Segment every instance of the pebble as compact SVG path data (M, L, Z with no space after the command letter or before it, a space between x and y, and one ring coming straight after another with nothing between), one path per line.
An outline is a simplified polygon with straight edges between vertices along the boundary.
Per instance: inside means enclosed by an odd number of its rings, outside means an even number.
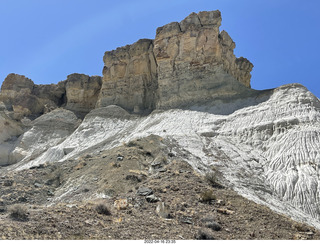
M42 188L44 186L42 184L38 183L34 183L34 186L37 188Z
M157 202L161 199L157 198L153 193L152 195L146 196L146 199L147 201L152 203L153 202Z
M153 192L153 190L147 187L140 187L137 192L138 195L145 196L151 195Z

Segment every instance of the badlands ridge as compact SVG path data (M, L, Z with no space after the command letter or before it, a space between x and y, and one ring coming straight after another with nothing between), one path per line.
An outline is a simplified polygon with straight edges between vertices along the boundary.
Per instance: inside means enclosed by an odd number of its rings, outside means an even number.
M250 88L250 73L253 66L245 57L236 58L233 52L235 44L226 31L220 31L221 15L218 10L191 14L179 23L175 22L157 28L155 40L143 39L133 44L106 52L104 56L103 77L72 74L58 84L36 85L29 79L21 75L9 74L2 84L0 96L0 169L1 175L14 171L20 171L48 163L60 163L80 158L89 153L95 155L140 138L156 135L172 143L171 153L188 163L201 174L215 170L221 173L221 182L245 197L301 222L320 228L320 101L301 84L291 84L268 90L258 91ZM86 182L81 177L67 180L50 199L50 203L76 200L75 191ZM82 197L87 199L107 198L108 194L92 190Z

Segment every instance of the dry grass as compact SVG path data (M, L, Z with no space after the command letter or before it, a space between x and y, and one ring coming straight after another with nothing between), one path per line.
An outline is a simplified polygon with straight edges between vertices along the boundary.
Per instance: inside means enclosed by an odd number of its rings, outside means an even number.
M215 195L214 195L212 190L207 190L203 191L200 195L200 201L206 203L210 203L212 201L217 199Z
M95 208L96 212L100 214L106 215L110 216L108 215L111 215L111 211L109 209L108 205L105 203L101 202L97 204L96 203Z
M28 220L28 211L26 206L19 204L18 204L11 206L9 209L10 216L13 220L24 221Z

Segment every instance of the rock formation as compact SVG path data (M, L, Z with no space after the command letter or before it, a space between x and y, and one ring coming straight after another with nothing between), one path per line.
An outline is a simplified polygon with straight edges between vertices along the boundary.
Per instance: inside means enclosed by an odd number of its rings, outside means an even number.
M62 108L59 108L54 110L39 117L30 123L28 127L30 127L27 132L23 133L15 143L15 147L13 147L10 153L10 159L9 163L14 163L18 162L22 160L28 161L33 159L39 156L50 148L63 141L78 127L81 121L77 117L73 112Z
M155 58L153 52L153 41L148 39L142 39L133 44L122 47L110 52L106 52L103 59L105 65L103 71L103 82L97 106L100 107L104 107L110 105L118 105L129 111L139 112L145 110L153 110L155 106L157 87L157 68Z
M12 110L14 113L14 118L19 119L32 114L40 114L43 109L38 98L32 94L34 86L34 82L24 76L12 74L9 74L4 81L1 88L1 100L9 111Z
M3 103L5 107L8 111L12 111L11 117L17 120L19 120L26 116L29 117L37 117L42 114L56 108L62 104L63 96L65 92L64 81L57 84L45 85L35 85L32 80L29 79L24 76L15 74L9 74L4 81L1 88L0 99Z
M246 197L300 221L306 222L320 228L319 186L320 172L320 101L302 85L293 84L270 90L257 91L250 88L250 72L253 66L246 58L236 58L232 51L236 46L226 31L218 32L222 17L219 11L193 13L179 23L174 22L157 29L155 40L144 39L104 54L103 77L72 74L56 85L36 85L29 79L20 75L10 74L2 84L0 98L0 166L5 166L6 172L19 171L51 162L67 163L88 156L101 157L101 152L111 150L122 144L131 147L130 141L156 135L168 141L165 147L171 152L165 159L172 163L179 160L190 163L196 171L203 173L211 172L212 166L223 176L224 183ZM60 197L52 195L51 203L69 200L68 194L75 194L77 199L101 196L94 187L84 195L80 187L87 183L82 176L61 185L58 189ZM148 164L152 165L153 159L149 162L143 159L141 169L144 175L151 175L156 171L148 169ZM148 158L159 158L149 152L138 151ZM159 109L148 116L140 116L132 113L147 113ZM128 156L128 160L134 159L133 155Z
M83 114L87 114L90 110L94 109L97 101L101 86L101 76L92 76L92 77L82 74L72 74L67 77L65 88L66 104L66 108L77 113Z
M243 92L250 92L250 75L253 65L245 58L236 58L232 51L236 46L226 31L218 32L221 21L221 15L219 11L193 13L179 23L174 22L157 29L155 41L144 39L113 51L106 52L104 57L103 82L97 106L118 105L128 110L137 112L157 108L174 108L204 102L214 98L228 97Z
M193 13L179 23L173 22L157 29L155 40L142 39L133 44L118 48L112 51L107 51L104 56L103 78L96 76L90 77L83 74L70 74L65 81L60 82L56 85L36 85L29 79L23 76L11 74L3 82L0 99L8 110L13 112L12 117L18 120L26 116L35 118L56 108L63 107L72 111L82 117L93 109L113 105L118 105L130 112L139 113L148 113L155 109L163 109L183 107L204 103L215 100L227 100L233 97L247 95L255 92L250 87L251 70L253 66L246 58L236 58L233 52L235 45L230 36L224 31L220 32L219 27L221 23L221 14L219 10L207 12Z
M47 113L59 107L63 107L76 113L81 117L82 117L95 107L101 86L101 76L94 76L90 77L83 74L72 74L67 77L67 80L59 82L58 84L42 85L37 85L33 83L33 81L21 75L13 74L9 74L4 81L1 88L0 99L2 103L3 110L7 110L9 115L16 120L20 120L25 117L33 119L45 113Z
M210 100L219 97L227 97L250 89L245 89L250 86L251 71L253 66L247 59L243 58L237 59L233 53L235 45L231 38L225 31L219 32L219 28L221 21L221 15L219 11L193 13L179 23L174 22L157 29L157 33L154 43L154 51L158 67L159 100L156 107L163 108L169 108L182 106Z

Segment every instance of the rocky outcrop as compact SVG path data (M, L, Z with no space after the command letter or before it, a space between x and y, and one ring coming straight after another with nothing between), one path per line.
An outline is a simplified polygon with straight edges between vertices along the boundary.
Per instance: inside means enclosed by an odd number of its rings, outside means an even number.
M0 100L8 111L11 111L10 116L14 119L19 120L25 117L37 117L42 114L50 111L56 108L62 104L65 91L65 85L63 81L57 84L45 85L35 85L32 80L29 79L22 75L14 74L9 74L4 81L1 88Z
M66 92L66 109L76 112L80 114L86 114L95 108L95 107L101 87L101 76L93 76L91 77L87 75L81 74L72 74L67 77L65 88Z
M34 85L33 81L25 77L25 76L13 74L9 74L4 81L1 88L1 92L0 99L4 104L9 111L13 111L13 117L16 119L20 119L24 116L27 116L33 114L37 114L41 113L43 109L38 98L32 94L33 89Z
M21 124L7 116L4 111L0 111L0 166L4 165L8 165L14 161L12 157L11 153L14 148L14 143L17 138L24 132Z
M219 11L193 13L179 23L173 22L157 29L155 41L144 39L130 45L106 52L104 58L103 81L97 107L102 107L114 104L122 107L130 111L139 112L145 110L151 110L155 108L173 108L192 105L196 103L201 103L218 98L228 98L237 94L251 91L250 86L251 71L253 66L246 58L236 58L233 52L235 44L225 30L219 33L219 27L221 23L221 15Z
M219 32L221 21L221 14L219 10L206 12L193 13L180 22L173 22L157 29L155 40L142 39L133 44L118 48L112 51L107 51L104 56L103 78L96 76L90 76L82 74L70 74L66 80L54 85L36 85L29 79L24 76L13 74L8 75L2 85L0 99L12 118L19 120L25 117L34 118L60 107L73 111L78 116L83 117L93 109L116 104L130 112L139 113L148 113L155 109L164 109L188 107L199 104L215 101L219 102L254 93L250 86L251 71L254 66L244 57L236 58L233 52L235 44L226 31Z
M103 71L103 82L98 102L96 107L104 107L110 105L118 105L131 112L140 112L146 110L151 110L155 108L156 95L157 89L157 71L155 58L153 52L153 41L148 39L142 39L133 44L122 47L112 51L106 52L103 59L105 65Z
M233 53L235 44L230 37L225 31L219 32L219 27L221 23L221 15L219 11L193 13L179 23L174 22L157 29L157 33L154 43L154 51L158 66L158 73L159 99L157 102L157 107L162 108L169 108L189 105L214 99L218 97L227 97L232 96L241 92L245 92L250 85L250 72L253 66L247 59L243 58L237 59Z
M67 80L62 81L57 84L41 85L37 85L31 80L22 75L14 74L9 74L4 81L1 88L0 98L0 102L2 102L2 110L6 110L10 117L16 120L20 120L25 117L28 117L33 119L60 107L63 107L76 113L82 117L94 108L96 104L101 87L101 76L90 76L82 74L75 74L68 75Z
M36 96L41 102L43 105L43 113L47 113L61 106L66 103L65 88L65 81L62 81L57 84L43 85L35 85L32 94Z
M15 146L10 153L10 161L7 162L10 164L15 163L21 161L29 161L39 156L44 152L48 150L48 148L53 147L62 142L78 127L81 122L73 112L62 108L58 108L50 112L39 117L33 121L29 125L29 129L19 137L19 139L15 142Z

